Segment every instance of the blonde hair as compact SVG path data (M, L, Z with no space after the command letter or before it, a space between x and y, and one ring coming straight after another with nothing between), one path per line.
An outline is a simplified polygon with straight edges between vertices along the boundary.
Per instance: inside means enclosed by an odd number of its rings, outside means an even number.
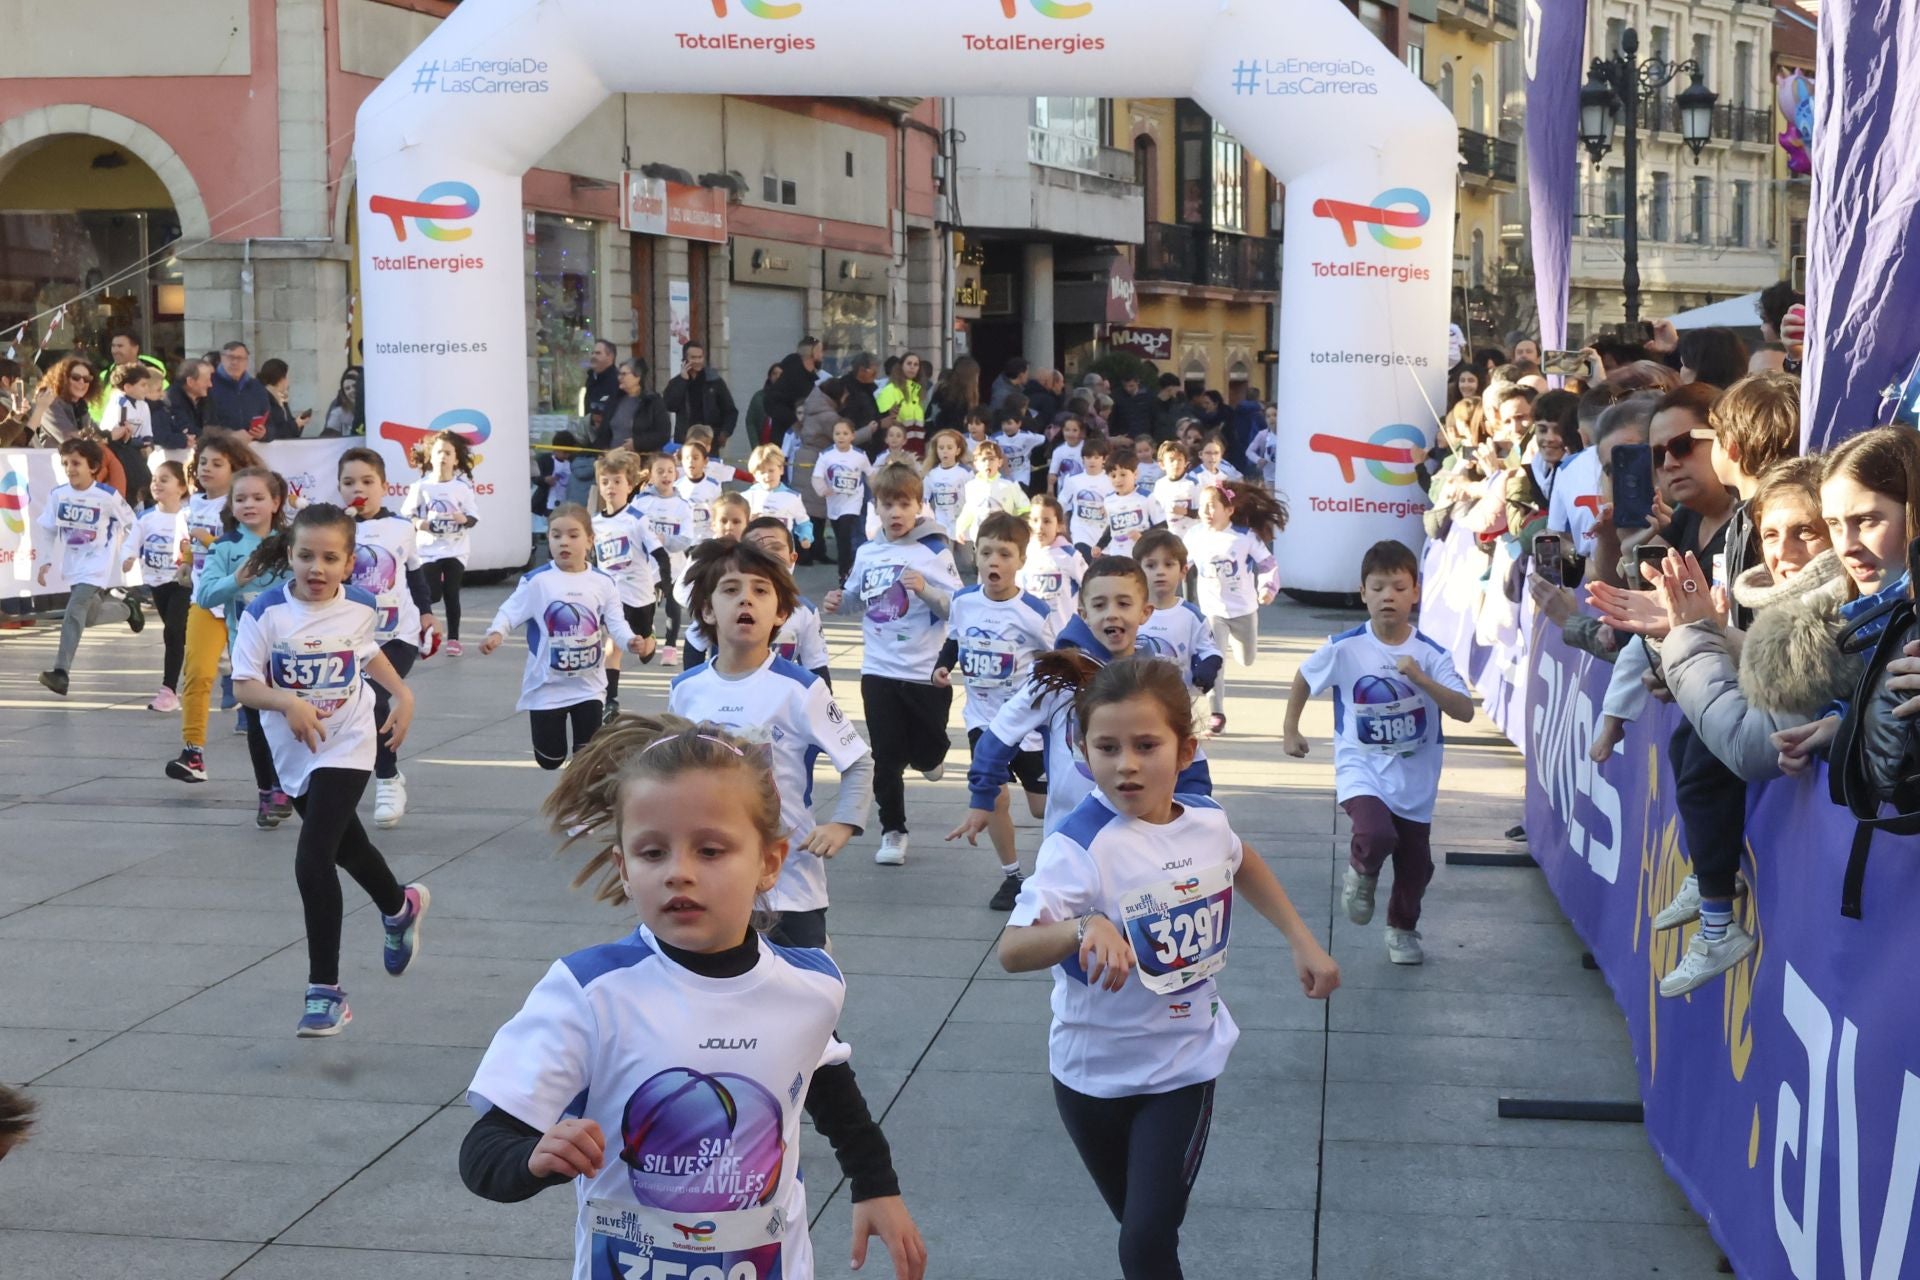
M971 455L967 438L962 433L950 428L937 430L926 442L926 451L922 467L923 473L929 473L940 466L938 446L943 439L951 439L956 443L958 454L955 465L964 466L970 465Z
M621 474L627 477L632 488L639 489L641 480L649 468L638 453L625 449L618 449L596 458L594 465L596 479L609 474Z
M778 794L765 747L745 741L726 728L708 723L698 724L673 715L643 716L623 714L612 719L572 760L541 808L556 832L574 832L561 847L563 853L584 842L593 850L572 881L575 889L592 884L596 900L617 904L627 900L621 874L621 798L626 787L639 781L669 780L684 773L735 770L741 775L739 804L764 842L771 845L784 837Z
M757 473L760 468L769 462L777 461L784 467L786 460L784 453L779 446L772 444L763 444L755 448L749 456L748 471Z
M881 502L905 498L918 502L924 498L924 487L920 473L910 464L903 462L894 462L881 467L872 474L869 483L874 498Z

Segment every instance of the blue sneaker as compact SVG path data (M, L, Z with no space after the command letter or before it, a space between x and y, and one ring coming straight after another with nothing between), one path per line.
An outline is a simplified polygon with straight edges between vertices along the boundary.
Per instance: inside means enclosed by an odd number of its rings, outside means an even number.
M238 704L233 689L232 679L229 674L221 678L222 699L221 710L233 710Z
M352 1018L344 990L338 986L309 985L306 992L304 1014L297 1027L297 1036L304 1038L326 1037L336 1035Z
M404 889L408 907L397 917L382 916L384 931L384 960L386 971L392 976L403 976L420 951L421 922L430 904L430 893L424 884L411 884Z
M245 736L248 731L246 712L244 708L236 709L233 733L237 736Z

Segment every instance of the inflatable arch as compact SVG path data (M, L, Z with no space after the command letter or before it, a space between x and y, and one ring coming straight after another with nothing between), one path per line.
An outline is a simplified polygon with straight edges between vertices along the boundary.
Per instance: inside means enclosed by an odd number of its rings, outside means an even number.
M1393 536L1418 546L1424 499L1413 474L1442 407L1458 139L1450 113L1335 0L646 0L466 0L360 107L355 152L370 425L395 462L421 431L452 426L481 442L483 521L475 532L475 567L521 564L531 532L524 489L527 437L526 304L520 177L609 94L622 93L832 94L855 84L869 93L925 96L1046 93L1193 97L1286 184L1281 332L1276 380L1280 426L1275 478L1294 515L1276 547L1286 585L1306 591L1352 591L1364 547ZM479 67L516 90L483 95L449 92L453 66Z

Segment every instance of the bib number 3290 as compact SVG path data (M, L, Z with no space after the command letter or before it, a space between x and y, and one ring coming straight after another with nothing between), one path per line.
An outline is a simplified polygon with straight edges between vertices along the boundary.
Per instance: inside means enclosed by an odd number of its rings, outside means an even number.
M1128 896L1123 909L1123 923L1136 957L1141 982L1160 995L1179 992L1224 969L1231 926L1233 895L1230 871L1221 865L1176 876L1173 880L1154 883Z

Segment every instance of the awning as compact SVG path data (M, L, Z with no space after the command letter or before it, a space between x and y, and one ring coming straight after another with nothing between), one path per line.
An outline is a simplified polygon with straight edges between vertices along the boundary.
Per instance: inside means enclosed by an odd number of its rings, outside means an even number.
M1757 334L1760 328L1758 303L1761 294L1757 291L1674 315L1671 319L1676 329L1685 330L1720 326L1738 330L1750 330Z

